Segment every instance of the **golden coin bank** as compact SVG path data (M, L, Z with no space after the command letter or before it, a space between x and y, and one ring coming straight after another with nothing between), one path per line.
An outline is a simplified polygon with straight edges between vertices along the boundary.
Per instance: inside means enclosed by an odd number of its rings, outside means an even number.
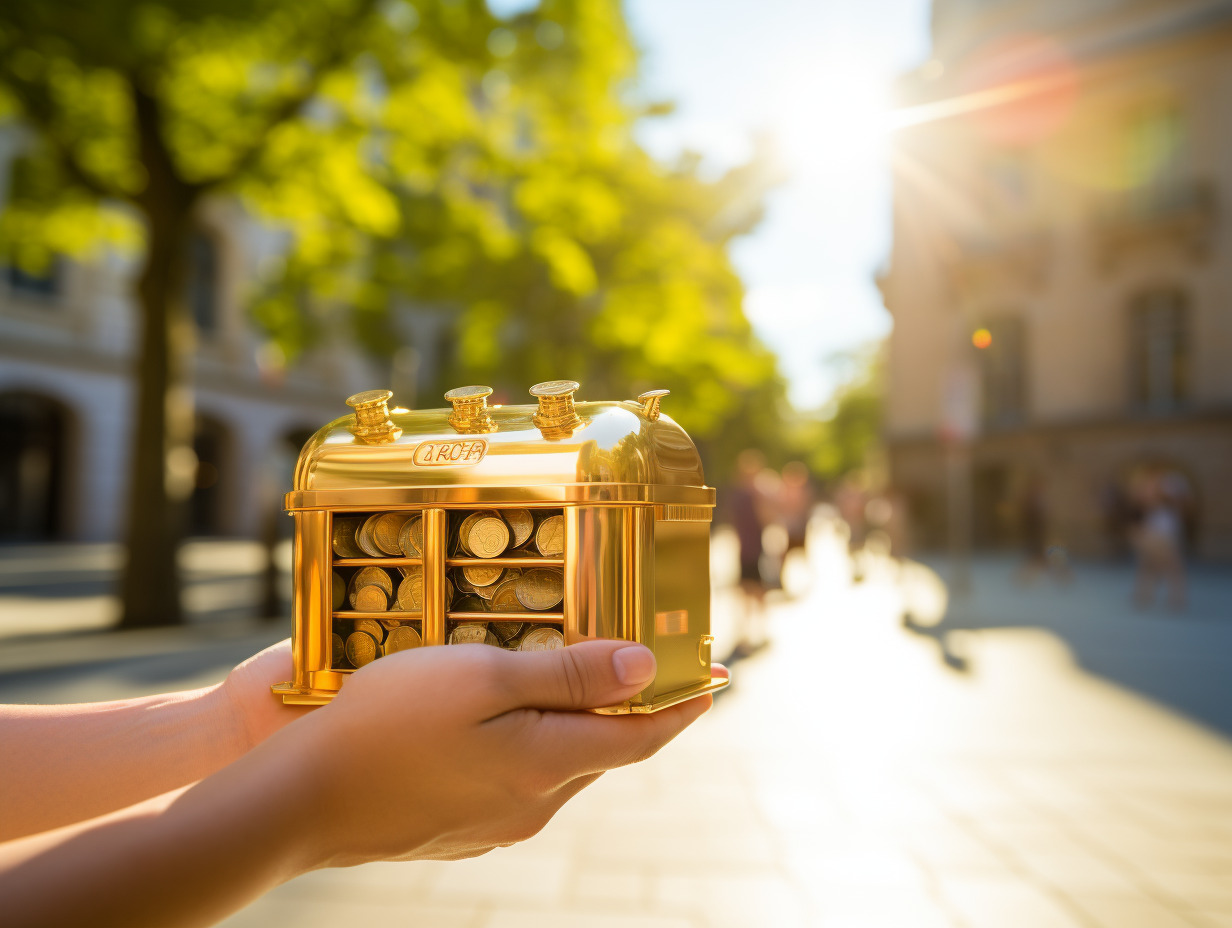
M530 388L536 405L489 406L490 387L462 387L445 394L451 408L428 410L391 409L392 393L379 389L348 398L354 412L320 429L302 449L285 507L294 518L293 680L273 687L287 704L321 704L335 696L351 672L394 651L424 646L475 644L518 650L547 650L591 639L623 639L648 645L657 658L657 676L647 688L625 703L595 710L604 713L652 712L721 687L727 681L711 676L709 532L716 491L705 485L699 455L685 431L659 409L666 390L649 391L635 400L590 402L575 399L578 383L558 380Z

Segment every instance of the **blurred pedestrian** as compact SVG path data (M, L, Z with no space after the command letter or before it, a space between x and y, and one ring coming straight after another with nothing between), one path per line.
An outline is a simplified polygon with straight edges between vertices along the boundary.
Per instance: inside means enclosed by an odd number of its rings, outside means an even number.
M795 550L805 548L808 523L813 510L814 498L808 467L802 461L791 461L786 464L782 471L778 505L779 516L787 534L786 555Z
M1154 599L1156 586L1161 583L1166 586L1169 607L1177 610L1184 609L1186 602L1186 580L1182 549L1185 513L1189 501L1188 485L1180 474L1156 472L1137 482L1138 504L1141 510L1141 518L1133 537L1137 558L1134 599L1139 606L1148 606Z
M1037 474L1033 474L1027 480L1017 503L1017 518L1023 554L1023 559L1016 573L1016 579L1019 583L1030 584L1042 573L1047 572L1058 582L1065 583L1072 579L1065 548L1059 544L1050 545L1046 491L1043 479Z
M764 456L755 449L746 449L737 458L737 484L726 494L730 518L739 543L740 585L745 601L745 612L748 617L756 619L763 615L766 587L762 572L763 554L763 533L768 521L766 502L758 485L758 479L764 468Z

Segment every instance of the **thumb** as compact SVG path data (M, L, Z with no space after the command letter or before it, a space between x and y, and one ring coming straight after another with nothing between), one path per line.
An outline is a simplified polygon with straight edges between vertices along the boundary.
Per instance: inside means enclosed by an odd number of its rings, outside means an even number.
M654 654L643 645L621 640L599 640L578 643L556 651L534 652L504 652L505 659L497 666L501 681L500 689L505 703L501 711L523 708L556 709L562 710L595 708L625 701L643 689L654 679L656 667Z

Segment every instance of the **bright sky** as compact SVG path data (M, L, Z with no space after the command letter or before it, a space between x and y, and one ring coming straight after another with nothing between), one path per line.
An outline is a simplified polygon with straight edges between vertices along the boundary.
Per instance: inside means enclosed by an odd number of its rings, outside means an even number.
M770 198L765 219L755 232L737 245L734 258L749 291L745 310L763 340L778 353L797 408L821 406L833 391L837 374L826 358L884 335L891 325L872 278L888 256L890 240L890 181L882 122L894 76L928 59L929 0L625 0L630 22L644 51L643 84L647 97L675 100L677 112L644 128L643 141L655 155L671 159L684 148L702 153L708 168L716 173L747 158L758 133L771 133L791 176Z
M929 58L929 0L624 0L629 22L644 53L641 94L647 99L675 101L676 113L645 123L641 139L653 154L670 162L684 149L702 154L705 170L716 175L748 158L758 135L771 136L790 178L770 195L766 216L755 232L737 244L733 257L747 287L746 312L762 339L778 354L796 408L817 408L831 396L843 369L826 360L886 335L892 325L872 278L888 257L890 242L890 181L883 121L894 77ZM536 6L537 0L487 0L500 16Z

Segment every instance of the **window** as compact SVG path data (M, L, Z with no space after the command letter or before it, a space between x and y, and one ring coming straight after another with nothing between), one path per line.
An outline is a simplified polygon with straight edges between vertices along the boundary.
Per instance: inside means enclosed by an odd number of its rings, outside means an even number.
M13 295L33 297L42 302L50 301L60 293L60 263L58 259L53 260L40 270L30 270L11 263L8 267L6 275L10 291Z
M1131 403L1138 411L1156 413L1173 411L1188 398L1188 335L1186 325L1186 299L1182 293L1173 289L1157 289L1140 294L1132 300L1130 307L1130 375Z
M217 330L220 316L218 304L218 279L219 263L217 242L211 234L201 229L196 229L190 235L185 276L185 301L199 332L204 335L214 334Z
M981 384L982 416L985 426L1002 427L1018 424L1026 417L1026 369L1024 324L1020 318L1003 316L987 320L983 328L988 337L977 342Z

